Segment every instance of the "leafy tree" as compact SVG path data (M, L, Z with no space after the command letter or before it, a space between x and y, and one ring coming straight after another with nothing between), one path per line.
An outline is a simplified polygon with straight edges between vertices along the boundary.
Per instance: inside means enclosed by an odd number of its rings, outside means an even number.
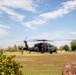
M12 47L9 46L6 51L13 52L18 52L19 51L19 47L18 49L17 45L15 45Z
M71 47L72 51L75 51L76 49L76 40L73 40L71 43Z
M14 45L13 49L14 53L15 51L19 51L19 50L17 46L18 45Z
M59 50L62 51L64 50L62 45L61 47L60 45Z
M70 51L70 49L68 45L64 45L63 48L65 51Z
M12 52L13 51L12 47L9 46L6 51Z

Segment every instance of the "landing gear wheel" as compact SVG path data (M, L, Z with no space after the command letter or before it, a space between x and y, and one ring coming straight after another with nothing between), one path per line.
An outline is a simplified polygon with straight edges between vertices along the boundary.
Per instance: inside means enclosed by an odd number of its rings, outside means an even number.
M52 54L52 52L49 53Z

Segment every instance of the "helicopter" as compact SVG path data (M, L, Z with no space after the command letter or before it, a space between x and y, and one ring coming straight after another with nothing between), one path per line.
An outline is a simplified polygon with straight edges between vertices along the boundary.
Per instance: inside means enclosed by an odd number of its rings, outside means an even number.
M19 50L21 50L22 55L24 50L27 51L29 51L29 55L31 52L38 52L42 53L49 52L51 55L54 51L57 55L57 46L51 45L52 44L45 42L47 41L51 41L49 40L44 39L40 40L32 40L35 41L42 41L42 42L34 44L34 46L33 47L29 47L27 43L27 40L26 39L23 41L25 45L25 47L19 47Z

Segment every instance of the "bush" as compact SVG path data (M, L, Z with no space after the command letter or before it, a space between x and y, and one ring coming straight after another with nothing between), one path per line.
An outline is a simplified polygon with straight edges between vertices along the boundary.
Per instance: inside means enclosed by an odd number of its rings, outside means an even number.
M5 55L3 55L3 51L1 49L0 52L0 75L23 75L22 72L21 70L20 72L20 68L24 67L19 63L16 63L14 60L14 59L16 56L15 55L9 56L8 57Z

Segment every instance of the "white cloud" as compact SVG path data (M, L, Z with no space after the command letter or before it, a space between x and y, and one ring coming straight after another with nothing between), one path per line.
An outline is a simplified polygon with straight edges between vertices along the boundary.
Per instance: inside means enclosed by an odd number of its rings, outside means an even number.
M12 28L11 27L4 25L0 24L0 37L7 36L8 34L7 28L8 29Z
M36 29L36 27L32 26L32 24L36 25L40 25L44 23L45 23L45 21L40 19L40 20L37 21L35 20L28 22L24 22L21 24L32 29Z
M23 21L26 16L27 15L23 15L18 12L20 11L16 11L14 10L18 9L24 10L32 12L36 12L36 10L37 6L38 6L36 1L32 0L12 0L14 1L8 0L1 0L0 3L0 14L3 12L7 13L10 18L17 21Z
M31 23L26 22L28 23L24 22L21 24L27 27L33 29L37 29L35 27L31 26Z
M9 15L10 15L11 18L17 20L21 21L26 17L23 15L19 14L16 12L15 12L12 10L6 7L2 6L0 6L0 9L5 12Z
M11 27L4 25L0 24L0 28L4 28L7 29L11 28Z
M69 32L70 34L75 35L76 35L76 32Z
M32 25L41 25L45 23L50 19L53 19L58 18L64 15L69 13L71 11L76 8L76 0L69 0L71 1L67 1L60 4L63 5L58 9L54 11L41 14L39 16L36 20L28 21L30 22L25 22L25 24L31 24L30 25L32 28ZM27 25L25 25L25 26L26 26Z
M72 0L70 1L64 2L62 3L62 7L57 10L55 10L55 11L42 14L40 16L44 18L49 19L57 18L64 15L69 13L72 9L76 8L76 0Z
M0 3L0 5L2 5L13 8L17 9L18 8L29 11L36 12L36 8L37 6L36 2L33 1L35 0L12 0L14 1L8 0L1 0Z

